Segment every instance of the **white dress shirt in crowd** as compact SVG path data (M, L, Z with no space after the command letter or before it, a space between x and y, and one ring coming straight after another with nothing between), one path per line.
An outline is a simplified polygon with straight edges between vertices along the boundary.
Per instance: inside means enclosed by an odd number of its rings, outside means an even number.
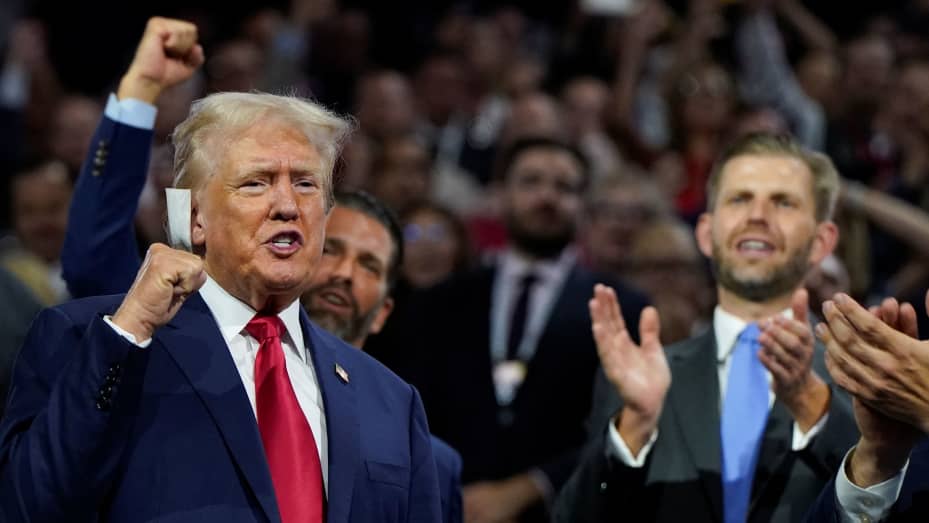
M725 396L732 351L740 334L748 323L717 306L714 311L713 325L717 348L717 364L720 396L717 407L720 413L723 400ZM638 468L643 466L651 449L658 438L658 429L654 431L646 444L635 457L620 436L613 418L608 429L608 438L607 453L614 456L627 466ZM796 451L803 450L809 443L822 429L828 418L828 412L804 434L794 422L793 426L792 450ZM769 408L774 404L775 398L773 389L769 393ZM791 310L782 312L783 316L792 317ZM767 378L770 385L772 379L771 373L766 371Z

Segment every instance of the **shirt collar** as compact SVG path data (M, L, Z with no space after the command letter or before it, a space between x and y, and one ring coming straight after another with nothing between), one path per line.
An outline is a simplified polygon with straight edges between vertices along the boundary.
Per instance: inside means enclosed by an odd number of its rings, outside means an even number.
M231 295L208 275L206 281L199 291L201 296L211 312L224 340L228 346L234 337L242 334L247 324L257 313L253 308ZM299 312L299 300L294 300L290 305L278 314L283 323L297 353L305 363L306 358Z
M518 279L532 272L543 282L551 281L566 273L569 268L575 263L577 256L576 250L573 246L564 249L560 255L556 258L536 261L525 258L511 248L505 249L501 255L500 269L504 277Z
M713 323L717 346L717 361L722 362L726 360L734 347L738 337L748 324L746 321L724 310L721 306L717 305L714 310ZM792 319L792 310L788 308L779 314Z

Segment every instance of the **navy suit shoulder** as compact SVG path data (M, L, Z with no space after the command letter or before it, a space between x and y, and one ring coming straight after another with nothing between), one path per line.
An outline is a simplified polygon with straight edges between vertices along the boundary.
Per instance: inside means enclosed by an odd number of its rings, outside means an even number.
M442 523L460 523L463 519L463 511L461 485L462 460L459 453L441 439L431 435L432 452L435 459L440 490L440 496L442 507Z

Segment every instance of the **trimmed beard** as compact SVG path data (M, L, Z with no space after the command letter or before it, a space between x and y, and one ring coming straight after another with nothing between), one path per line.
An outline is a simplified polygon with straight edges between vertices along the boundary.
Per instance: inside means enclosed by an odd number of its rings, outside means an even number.
M311 290L302 301L310 319L321 327L347 343L352 344L367 337L372 324L385 301L382 300L364 314L357 310L357 306L353 306L351 316L342 316L327 310L313 308L311 299L313 290Z
M737 276L730 265L725 262L721 248L714 241L713 248L713 255L710 261L714 276L719 285L741 298L757 303L789 293L803 282L810 268L808 261L813 242L811 239L808 244L800 249L782 265L774 268L770 274L759 278L741 279Z
M518 218L509 213L506 218L509 239L518 249L538 259L551 259L559 257L563 250L574 241L575 231L574 225L569 223L561 231L547 235L542 235L530 232L523 228Z

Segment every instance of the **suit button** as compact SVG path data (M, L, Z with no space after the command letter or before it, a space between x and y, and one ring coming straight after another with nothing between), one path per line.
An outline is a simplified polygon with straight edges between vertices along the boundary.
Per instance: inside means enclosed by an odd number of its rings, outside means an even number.
M118 383L118 378L117 376L112 374L108 374L105 378L105 383L108 385L113 385L117 383Z
M107 400L103 399L98 399L95 405L97 410L102 411L108 411L110 407L111 403Z
M112 396L112 387L110 386L106 386L102 388L101 388L99 392L100 393L100 397L105 400L109 400Z
M97 177L101 175L102 173L103 172L99 169L95 168L91 171L92 176Z
M600 490L601 492L605 492L607 490L608 486L607 482L601 482L600 485Z

